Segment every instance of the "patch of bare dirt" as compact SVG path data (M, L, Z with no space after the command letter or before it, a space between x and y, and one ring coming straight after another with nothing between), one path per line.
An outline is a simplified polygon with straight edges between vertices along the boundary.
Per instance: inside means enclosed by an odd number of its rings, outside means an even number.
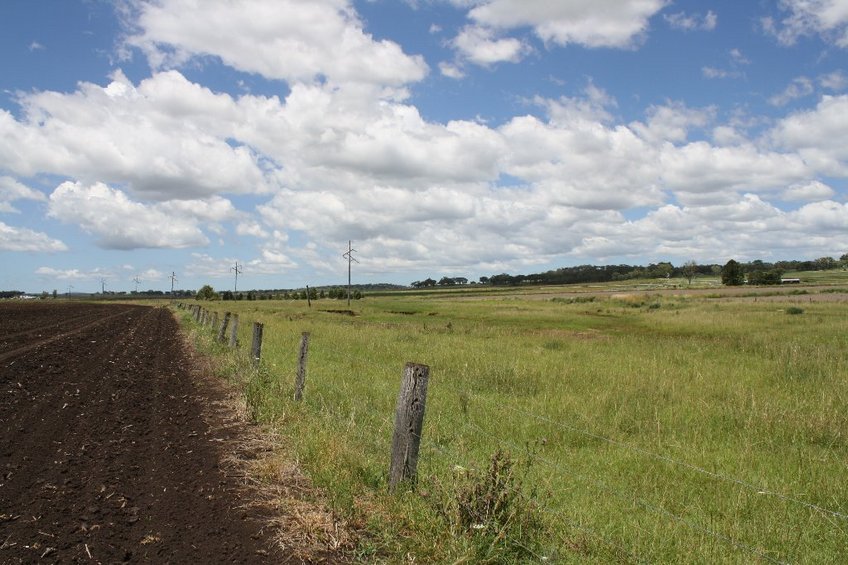
M226 415L226 392L192 372L194 361L180 338L176 321L167 309L124 305L65 304L48 301L24 306L0 303L0 563L66 562L253 563L303 562L303 557L280 548L274 521L278 511L256 495L242 465L226 463L228 459L261 460L255 445L244 441L246 424ZM318 559L333 563L337 556L327 550Z

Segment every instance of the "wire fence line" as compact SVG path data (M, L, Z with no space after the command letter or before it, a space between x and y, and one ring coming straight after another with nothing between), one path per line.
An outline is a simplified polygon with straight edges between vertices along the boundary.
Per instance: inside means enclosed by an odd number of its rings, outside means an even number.
M751 482L726 474L709 470L689 462L652 451L585 428L563 419L556 419L503 403L497 403L498 408L528 418L626 450L761 494L770 496L812 510L830 518L843 519L848 518L847 514L817 505L786 494L767 490ZM691 530L772 563L783 563L761 549L721 532L717 531L647 500L635 493L626 494L604 482L567 468L537 454L533 457L553 471L579 480L630 505L636 505L648 512L683 525ZM332 374L332 369L320 369L311 371L311 380L315 383L315 376L320 375L320 388L314 393L320 398L319 409L329 409L330 417L343 419L347 414L332 409L336 400L326 393L334 394L348 402L356 402L345 380L322 378ZM389 375L391 370L372 358L348 353L332 347L322 347L320 338L313 340L313 352L321 351L320 358L331 364L342 364L363 369L363 373ZM607 538L602 534L572 520L565 513L548 511L550 515L591 536L641 563L646 561ZM376 416L371 414L364 426L354 425L358 439L369 440L367 429L390 437L394 424L386 415ZM456 437L466 437L468 427L496 442L520 450L526 450L510 439L488 432L472 421L466 412L465 424L462 428L451 430ZM461 451L429 439L425 432L421 440L424 446L453 461L466 462L470 455L466 449ZM387 378L366 379L369 386L373 387L373 395L391 397L396 393L397 382ZM435 386L445 392L468 396L471 392L455 387L448 379L440 379ZM488 404L492 401L483 394L473 393L473 398ZM351 421L357 425L355 417L351 414ZM842 531L841 527L831 521L832 525Z
M791 503L796 504L821 513L848 520L848 514L836 511L777 492L771 491L747 481L728 475L708 470L688 462L653 452L640 447L580 428L570 423L543 416L505 404L498 404L503 409L547 423L565 430L570 431L632 451L651 458L682 467L715 479L735 484L762 495L769 495Z
M627 495L609 486L603 482L580 473L566 470L560 465L536 453L535 458L553 470L561 472L571 477L576 478L594 486L602 491L628 503L634 503L653 513L681 523L694 530L753 554L772 563L781 564L786 563L776 559L754 547L725 534L700 525L663 507L651 503L639 497ZM509 445L514 449L522 450L524 448L507 439L491 434L473 422L469 424L482 433L491 436L504 444Z

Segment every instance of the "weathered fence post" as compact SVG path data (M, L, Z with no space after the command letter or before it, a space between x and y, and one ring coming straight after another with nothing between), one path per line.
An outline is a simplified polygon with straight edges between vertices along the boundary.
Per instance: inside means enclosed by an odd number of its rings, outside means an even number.
M253 327L253 334L251 350L251 360L254 367L258 367L260 362L262 340L263 336L264 324L258 322L254 322Z
M200 320L200 324L201 326L205 326L207 321L208 312L205 308L201 308Z
M226 336L226 331L230 320L230 316L231 316L230 312L225 312L221 325L219 329L217 339L219 343L224 343Z
M229 342L229 347L234 348L237 344L237 336L239 317L237 314L233 314L231 318L232 325L230 337Z
M294 400L297 401L301 401L305 384L309 339L310 335L309 332L303 332L302 335L298 360L298 369L297 373Z
M427 388L429 377L429 366L408 362L405 366L396 408L395 427L392 442L391 464L389 474L389 491L394 491L398 484L407 479L413 481L416 477L417 462L425 410Z
M217 330L218 322L218 313L219 312L216 311L212 312L211 319L209 324L213 329Z

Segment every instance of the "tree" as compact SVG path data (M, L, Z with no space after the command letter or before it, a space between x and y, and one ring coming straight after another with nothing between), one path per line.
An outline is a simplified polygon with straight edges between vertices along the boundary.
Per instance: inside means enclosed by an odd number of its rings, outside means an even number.
M198 291L196 295L196 300L215 300L218 298L218 294L214 291L213 287L207 284L202 287Z
M721 280L723 284L730 286L738 286L744 284L744 272L741 266L737 261L730 259L723 268L721 274Z
M838 264L835 258L829 257L822 257L815 260L816 270L828 270L837 268Z
M684 277L687 281L687 284L691 285L692 280L698 272L698 267L697 263L693 260L688 260L682 267L681 271Z

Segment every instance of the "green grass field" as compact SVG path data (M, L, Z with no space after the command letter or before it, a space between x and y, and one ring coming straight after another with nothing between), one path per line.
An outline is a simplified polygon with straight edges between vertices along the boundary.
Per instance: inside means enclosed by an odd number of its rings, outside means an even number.
M630 285L393 294L367 298L352 304L355 316L326 311L348 309L343 301L319 300L309 309L304 301L215 302L204 306L240 313L243 350L249 345L251 321L265 323L262 367L246 379L246 391L256 419L277 429L315 484L325 490L334 511L365 533L356 552L365 561L468 562L670 562L674 563L839 562L848 550L848 296L819 286L802 291L781 287L765 296L722 296L721 291L686 294L649 294L646 287ZM432 368L416 486L393 496L386 489L394 411L403 366L409 360ZM304 402L297 404L292 399L301 331L311 335ZM247 371L243 362L212 342L210 329L198 335L202 349L218 354L228 374ZM510 454L493 470L489 464L498 450ZM848 286L848 278L836 276L823 282Z

